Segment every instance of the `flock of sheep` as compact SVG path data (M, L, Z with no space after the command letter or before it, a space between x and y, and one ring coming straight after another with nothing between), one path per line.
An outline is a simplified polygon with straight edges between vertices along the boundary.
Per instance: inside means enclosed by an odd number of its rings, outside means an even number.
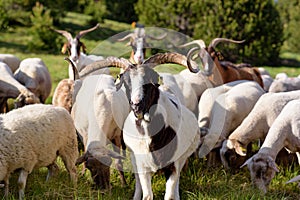
M0 180L4 181L5 195L9 194L9 176L17 169L20 173L18 181L20 199L24 198L24 193L27 177L34 168L48 167L47 181L58 169L56 162L57 155L61 157L75 187L77 179L76 165L84 163L84 167L90 170L94 183L101 188L110 188L110 167L114 158L114 164L119 173L122 184L126 185L122 161L126 156L126 148L130 153L130 158L136 181L134 199L154 199L151 187L151 174L159 170L163 171L166 177L165 199L179 199L179 183L180 173L190 156L196 153L199 158L207 157L209 167L221 163L226 169L247 166L250 171L252 183L265 193L278 168L275 161L280 151L296 152L300 151L300 85L298 77L290 78L285 73L278 74L274 80L264 68L256 68L244 63L237 64L224 60L215 48L221 42L238 43L243 42L224 38L215 38L206 48L205 41L196 40L179 47L193 46L186 55L175 52L158 53L145 60L145 53L148 39L162 40L169 35L165 34L157 38L147 35L143 26L137 25L134 32L118 40L123 41L130 39L129 45L133 47L130 59L110 56L106 58L99 56L85 54L85 47L79 38L99 27L97 26L80 32L73 38L69 32L62 30L54 30L68 39L61 52L68 52L69 78L61 80L55 89L51 106L44 104L51 91L51 77L45 64L40 58L28 58L21 61L11 54L0 54L0 106L1 110L0 121ZM158 73L154 69L157 65L172 63L187 67L178 74ZM251 144L258 141L263 141L258 152L251 157ZM121 68L117 80L110 75L109 67ZM10 111L6 101L10 98L14 98L15 108ZM204 70L200 70L194 58L200 58ZM83 143L83 154L79 156L78 141ZM299 175L288 182L300 181ZM112 149L108 147L111 143Z

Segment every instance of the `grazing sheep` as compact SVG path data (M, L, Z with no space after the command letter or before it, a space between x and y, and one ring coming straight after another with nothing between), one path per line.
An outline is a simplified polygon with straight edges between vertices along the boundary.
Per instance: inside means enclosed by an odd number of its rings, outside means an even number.
M267 93L261 96L251 111L248 115L238 127L229 135L228 139L223 142L222 148L220 152L223 165L228 169L230 165L235 163L242 158L238 156L247 156L245 151L249 143L250 143L259 139L264 140L271 126L286 104L291 100L300 99L300 91L290 91L292 92L274 93Z
M19 67L14 74L15 79L25 86L27 88L32 92L39 98L41 103L45 103L45 102L51 91L52 84L50 74L44 62L39 58L28 58L23 60L22 60Z
M19 189L19 199L23 198L26 184L27 176L31 173L34 168L48 167L49 173L48 171L47 181L57 167L55 160L59 156L61 157L67 169L74 184L76 183L77 177L75 163L78 156L76 131L71 117L65 109L50 105L38 104L33 105L29 105L22 108L16 109L5 114L0 115L0 171L0 180L4 180L5 186L5 194L7 197L9 190L9 178L11 173L20 168L20 173L18 181Z
M202 111L205 109L205 105L200 106L202 110L200 109L200 118L198 119L200 124L205 123L207 125L199 128L203 131L208 131L205 134L204 141L199 150L199 157L203 157L213 149L219 148L221 145L223 140L227 138L232 131L237 127L250 112L261 95L263 95L265 92L260 86L257 82L251 81L245 81L233 86L233 87L229 85L229 90L226 92L219 95L211 102L202 101L202 98L207 99L203 97L200 99L200 103L208 104L213 102L213 105L207 107L208 111ZM220 86L209 90L213 91L206 94L214 96L214 90L222 91L224 87ZM201 112L210 113L210 115L208 116L201 117ZM211 162L214 164L215 161L210 159L209 165L212 165Z
M288 77L284 78L284 77L279 78L277 77L272 83L269 88L269 92L286 92L296 90L300 90L300 78L296 77Z
M17 57L15 55L9 54L0 54L0 62L3 62L7 64L11 69L12 73L14 73L18 68L20 64L21 60Z
M240 64L235 64L226 61L220 62L219 56L219 52L215 50L216 45L222 42L241 43L244 41L237 41L225 38L216 38L211 41L207 49L203 40L196 40L181 46L185 46L193 44L197 44L199 46L193 48L188 52L187 57L187 64L191 72L197 73L200 69L194 69L191 63L194 53L200 49L200 52L196 55L199 56L204 67L205 76L206 74L213 85L218 86L225 83L237 80L253 80L257 82L263 89L263 82L258 69L250 66L252 65L242 63Z
M21 107L28 104L40 103L39 99L35 94L30 91L23 85L14 78L12 72L10 68L6 63L0 62L0 75L1 73L0 80L0 98L2 99L1 103L6 104L6 99L11 98L17 99L15 101L15 108ZM1 105L1 108L6 106Z
M275 162L276 157L280 150L285 147L292 152L300 152L300 114L299 116L300 108L300 100L293 100L288 102L276 119L270 128L263 144L257 153L245 162L241 167L248 165L247 166L250 172L252 183L257 187L263 192L266 193L269 185L271 181L275 175L275 172L279 172Z
M80 41L80 38L84 36L86 34L97 29L99 27L99 24L89 29L80 31L73 39L72 34L64 30L53 30L62 35L69 41L63 45L62 49L62 53L65 54L67 50L68 51L69 57L74 63L76 67L79 72L86 66L96 61L105 59L101 56L91 55L86 55L86 48L83 42ZM108 74L110 73L108 69L99 69L101 70L94 71L93 74ZM69 78L72 79L73 75L73 69L70 63L69 68ZM83 52L80 51L81 47Z

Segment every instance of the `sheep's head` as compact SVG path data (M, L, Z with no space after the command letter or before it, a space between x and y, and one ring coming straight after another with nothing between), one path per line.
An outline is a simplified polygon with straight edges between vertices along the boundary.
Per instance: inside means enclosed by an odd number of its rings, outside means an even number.
M40 103L40 99L33 93L27 90L22 90L19 95L14 102L14 107L17 108L23 107L23 106L31 104Z
M88 149L82 156L77 159L76 164L77 165L84 163L86 168L90 170L92 178L96 187L98 187L102 189L108 189L110 186L110 166L112 162L112 158L120 159L124 158L122 156L114 152L104 148L105 147L96 147L94 145L95 141L93 145L92 142L90 146L94 146L94 147L88 148Z
M97 25L89 29L81 31L73 38L71 34L69 32L62 30L53 30L61 34L65 37L66 37L67 41L63 46L61 51L64 55L67 51L72 61L76 63L78 62L80 55L80 50L81 48L83 52L86 53L86 48L84 44L79 39L89 32L96 30L99 26L99 24L97 24Z
M275 172L279 172L274 160L268 155L261 153L257 153L252 157L245 162L241 167L247 166L250 172L252 183L264 193L266 193L269 185L271 181L275 175Z
M247 153L246 147L236 140L227 139L229 140L223 140L222 146L220 150L220 155L222 163L223 164L225 168L229 169L230 166L238 167L242 165L245 161L246 157L246 151Z

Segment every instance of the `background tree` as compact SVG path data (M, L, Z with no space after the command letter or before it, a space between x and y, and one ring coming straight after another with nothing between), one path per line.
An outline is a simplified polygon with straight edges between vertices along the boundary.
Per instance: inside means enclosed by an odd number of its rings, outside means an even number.
M240 61L249 62L253 64L274 64L278 61L280 49L283 41L283 30L279 14L272 0L243 0L231 1L215 0L217 1L205 0L200 1L192 0L139 0L136 5L135 8L141 22L147 25L164 27L173 29L187 34L196 39L202 39L208 43L214 38L219 37L224 37L239 40L247 40L243 45L230 45L226 44L218 46L222 51L226 59L234 61Z
M138 1L136 0L105 0L105 2L107 9L107 13L106 18L123 22L130 23L131 23L137 20L137 16L134 9L134 4Z
M291 0L287 1L283 0L279 0L277 3L277 7L280 14L284 29L284 35L285 41L282 50L284 51L288 51L298 53L300 53L300 34L299 30L300 20L300 1L298 0Z

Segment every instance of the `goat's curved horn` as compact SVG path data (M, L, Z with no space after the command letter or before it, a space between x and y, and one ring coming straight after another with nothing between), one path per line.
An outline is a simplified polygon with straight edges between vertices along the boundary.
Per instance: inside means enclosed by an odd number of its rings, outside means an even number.
M101 24L97 23L96 26L93 27L89 29L80 31L76 36L77 39L79 39L85 35L86 34L97 29L100 25Z
M161 35L156 37L150 35L146 35L146 37L151 39L154 40L161 40L165 38L168 34L169 33L165 33Z
M71 65L72 66L73 74L73 79L74 81L80 79L79 73L72 60L70 59L68 58L70 57L65 57L64 60L68 61Z
M134 35L134 33L130 33L128 34L122 38L118 39L117 41L121 42L131 38L134 38L135 33Z
M88 65L82 70L80 72L80 77L82 78L97 70L108 67L116 67L125 70L132 65L127 59L115 57L114 56L110 56L103 60L96 61Z
M66 37L68 41L72 40L72 36L71 33L70 33L67 31L63 30L59 30L53 29L55 32L59 33L65 37Z
M198 73L199 71L199 69L197 68L195 69L192 65L192 59L193 61L192 57L194 53L195 52L199 50L199 49L202 50L198 47L193 47L195 48L190 49L188 53L187 54L187 65L189 70L194 73Z
M239 44L245 42L245 40L243 40L239 41L226 38L217 38L213 39L209 45L208 49L209 48L210 49L211 47L215 48L217 44L219 44L221 42L229 42Z
M180 47L185 47L189 46L193 44L197 44L200 48L205 48L206 46L204 41L202 40L196 40L189 42L179 46L178 47L182 48Z
M145 64L151 64L152 67L154 67L157 65L163 64L170 63L178 64L187 68L187 60L186 56L183 55L178 53L172 52L168 52L166 53L159 53L152 56L147 59L142 63Z

